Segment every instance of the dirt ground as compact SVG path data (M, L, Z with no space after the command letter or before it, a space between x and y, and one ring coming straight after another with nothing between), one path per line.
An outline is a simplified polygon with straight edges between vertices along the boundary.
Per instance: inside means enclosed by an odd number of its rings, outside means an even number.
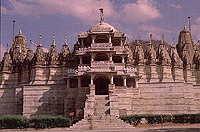
M21 130L19 129L0 129L0 131L11 132L16 132L14 131L21 132L35 132L33 131L40 132L58 132L56 131L62 132L71 131L78 132L82 131L80 132L200 132L200 124L178 124L168 123L164 123L162 127L161 124L147 125L149 124L139 124L138 126L131 128L133 129L128 128L120 129L116 129L98 130L69 130L69 128L59 128L41 129L34 129L30 128Z

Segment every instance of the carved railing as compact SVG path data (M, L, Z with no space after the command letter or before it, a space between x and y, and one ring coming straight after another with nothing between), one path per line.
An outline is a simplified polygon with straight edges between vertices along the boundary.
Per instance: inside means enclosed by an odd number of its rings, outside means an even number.
M89 48L91 47L82 47L84 48L79 48L79 50L77 50L77 54L84 54L91 49Z
M112 46L112 43L92 43L91 46L91 50L111 50Z
M67 77L72 77L77 74L77 69L68 69L67 72Z
M90 70L90 66L78 66L78 71L86 71Z
M91 71L114 71L114 65L112 61L92 61L91 64Z
M120 70L124 70L125 66L125 64L123 63L115 63L114 66L115 64L115 69L116 71Z
M114 51L116 51L118 53L127 53L124 51L126 51L124 47L122 46L112 46L114 47Z

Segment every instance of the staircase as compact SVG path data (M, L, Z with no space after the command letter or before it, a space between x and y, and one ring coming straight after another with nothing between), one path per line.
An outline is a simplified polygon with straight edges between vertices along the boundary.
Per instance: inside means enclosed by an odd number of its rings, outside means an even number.
M109 99L108 95L95 95L94 113L94 115L86 117L80 121L69 128L69 130L94 130L92 129L99 130L117 129L132 128L130 129L134 128L130 125L124 122L116 117L112 116L110 116L110 110Z

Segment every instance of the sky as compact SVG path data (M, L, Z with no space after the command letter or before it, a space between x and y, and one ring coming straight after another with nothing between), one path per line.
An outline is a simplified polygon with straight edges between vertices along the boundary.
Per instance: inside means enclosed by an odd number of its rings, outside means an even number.
M2 55L5 51L8 43L10 49L12 45L13 33L13 21L14 19L26 38L28 46L35 50L36 48L34 45L30 44L30 40L37 44L39 43L39 35L42 35L42 43L45 51L48 51L53 41L53 35L56 36L55 40L58 52L60 52L61 48L65 41L65 35L67 35L67 42L70 49L72 49L77 40L77 35L88 30L100 21L100 15L99 8L104 8L104 21L112 25L118 30L123 32L130 36L130 41L137 39L139 33L142 40L149 40L149 34L153 33L153 39L160 40L163 33L164 35L164 40L169 43L173 43L173 37L175 37L175 43L177 43L179 33L187 23L188 16L190 15L191 31L195 44L200 38L200 0L1 0L1 37ZM19 34L19 29L15 27L15 35Z

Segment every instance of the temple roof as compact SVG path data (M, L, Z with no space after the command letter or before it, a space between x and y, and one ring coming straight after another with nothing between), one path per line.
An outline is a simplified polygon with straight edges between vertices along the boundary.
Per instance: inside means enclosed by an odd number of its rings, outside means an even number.
M89 31L90 32L110 32L108 31L116 32L120 32L118 31L111 25L107 23L103 22L102 23L98 23L90 28Z

